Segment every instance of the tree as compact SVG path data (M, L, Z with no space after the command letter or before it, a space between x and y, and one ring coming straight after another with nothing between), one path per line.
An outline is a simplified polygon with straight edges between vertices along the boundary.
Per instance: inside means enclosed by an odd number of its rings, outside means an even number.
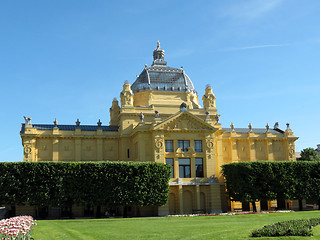
M318 155L317 151L312 148L306 148L301 151L301 156L300 161L320 161L320 159Z
M265 161L260 161L256 162L243 162L226 164L222 166L222 172L224 177L228 194L232 201L252 202L254 208L254 202L258 200L272 200L277 199L279 203L278 207L282 207L280 203L287 199L294 199L299 200L299 209L302 210L302 200L305 199L320 203L320 161L302 161L298 162L294 161L279 161L275 162Z

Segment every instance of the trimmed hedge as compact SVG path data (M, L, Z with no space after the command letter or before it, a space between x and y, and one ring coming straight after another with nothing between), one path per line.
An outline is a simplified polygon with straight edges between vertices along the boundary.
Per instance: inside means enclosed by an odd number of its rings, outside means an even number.
M294 162L284 161L278 162L261 161L257 162L244 162L227 164L222 166L222 171L225 178L226 187L229 197L236 201L247 202L254 202L258 200L291 199L295 199L299 200L306 199L316 202L320 200L320 162L310 162L302 161Z
M127 206L136 205L140 206L159 205L163 205L167 202L171 170L170 166L158 163L115 162L61 162L57 163L53 162L18 162L14 163L0 163L0 205L19 205L27 203L40 206L70 206L74 204L89 205Z
M309 219L293 220L280 222L270 225L264 226L264 227L257 230L253 231L251 237L268 237L289 236L313 236L311 229L316 226L320 224L320 218L311 218L313 219Z

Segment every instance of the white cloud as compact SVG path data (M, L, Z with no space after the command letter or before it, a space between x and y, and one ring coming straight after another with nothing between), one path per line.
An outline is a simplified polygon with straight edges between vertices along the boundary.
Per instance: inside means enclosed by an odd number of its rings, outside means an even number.
M228 8L229 9L224 9L224 16L231 16L233 17L245 19L252 20L263 16L277 7L284 1L282 0L252 0L240 5L239 3Z
M281 47L288 46L288 44L266 44L264 45L257 45L241 47L232 48L228 48L219 50L217 51L237 51L246 50L255 49L264 48L277 47Z

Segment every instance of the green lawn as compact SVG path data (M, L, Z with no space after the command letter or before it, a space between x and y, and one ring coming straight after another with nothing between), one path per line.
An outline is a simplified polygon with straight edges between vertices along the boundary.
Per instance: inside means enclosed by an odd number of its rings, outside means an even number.
M189 217L169 217L114 219L88 219L66 220L43 220L37 221L37 225L34 229L33 236L35 240L61 239L65 240L82 239L88 240L97 239L161 239L229 239L250 239L250 237L251 230L255 229L280 221L305 218L320 217L320 211L309 211L307 212L279 213L263 214L254 214L230 216ZM293 237L271 238L251 238L252 239L289 239L320 239L320 226L314 228L314 237Z

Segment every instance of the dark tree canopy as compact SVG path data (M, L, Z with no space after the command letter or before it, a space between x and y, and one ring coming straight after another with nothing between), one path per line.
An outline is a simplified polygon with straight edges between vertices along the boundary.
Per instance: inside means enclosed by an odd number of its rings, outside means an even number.
M253 202L261 200L289 199L296 200L308 199L316 202L320 201L320 161L300 161L296 162L286 161L277 162L265 161L260 161L256 162L246 162L226 164L222 166L222 170L225 180L227 192L231 200L245 202Z
M306 148L301 151L301 156L299 160L302 161L320 161L320 159L318 155L318 152L312 148Z

